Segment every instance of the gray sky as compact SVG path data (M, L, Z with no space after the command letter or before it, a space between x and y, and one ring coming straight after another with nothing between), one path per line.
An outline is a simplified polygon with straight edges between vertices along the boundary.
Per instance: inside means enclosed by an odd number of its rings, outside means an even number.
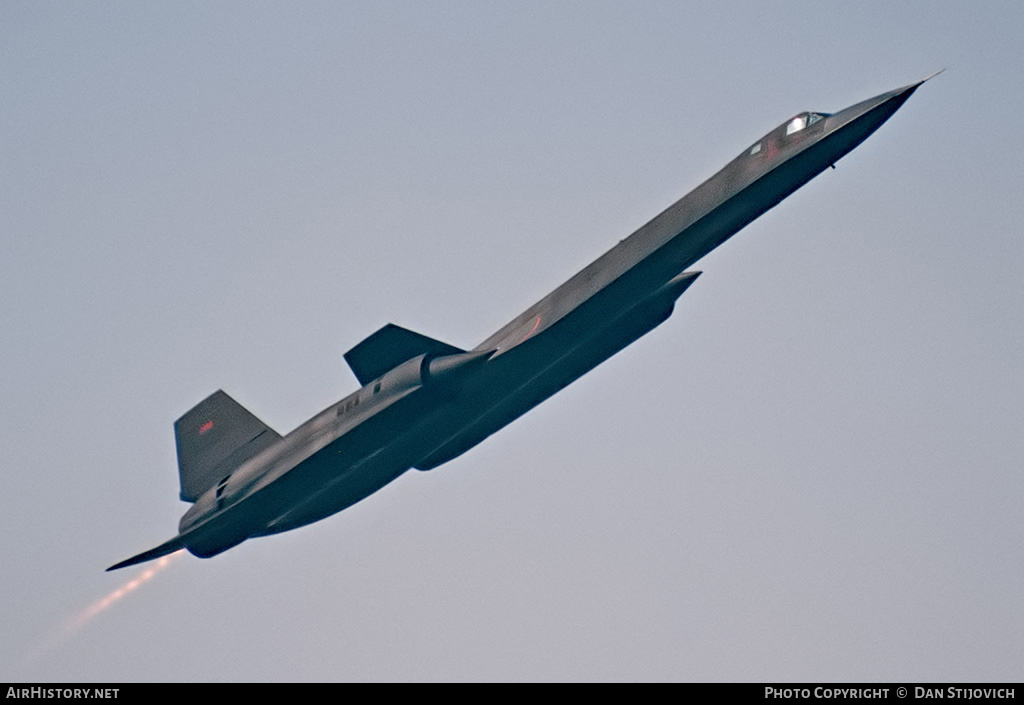
M1022 92L1024 7L1018 2L600 2L58 3L0 1L0 504L0 681L450 680L1020 680L1023 659L1024 417ZM104 567L173 536L180 514L172 421L219 387L283 434L357 386L340 354L388 321L469 348L692 188L778 123L803 110L833 111L944 68L864 145L698 264L704 272L667 324L464 456L430 473L411 472L358 506L308 528L244 544L207 562L184 555L119 599L97 604L151 566L107 574Z

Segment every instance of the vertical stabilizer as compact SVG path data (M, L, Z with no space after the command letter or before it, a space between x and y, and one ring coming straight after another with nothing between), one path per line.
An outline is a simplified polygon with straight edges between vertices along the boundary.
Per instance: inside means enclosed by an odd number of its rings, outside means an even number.
M185 501L194 502L207 490L245 461L269 446L281 440L281 436L258 419L222 390L218 390L189 411L174 423L181 487L180 498Z

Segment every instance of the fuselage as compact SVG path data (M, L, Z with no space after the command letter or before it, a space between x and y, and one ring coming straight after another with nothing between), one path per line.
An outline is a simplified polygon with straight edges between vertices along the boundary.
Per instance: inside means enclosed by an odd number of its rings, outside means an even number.
M800 113L753 143L725 167L467 353L452 355L419 355L381 375L247 460L198 498L181 520L177 545L204 557L218 553L250 537L285 531L327 517L370 495L409 469L431 469L457 457L669 318L676 300L698 275L684 270L861 143L901 106L923 81L881 95L834 114Z

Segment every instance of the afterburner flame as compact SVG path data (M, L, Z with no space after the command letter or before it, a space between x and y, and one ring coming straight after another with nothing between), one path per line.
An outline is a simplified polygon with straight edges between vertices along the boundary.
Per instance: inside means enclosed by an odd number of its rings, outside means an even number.
M48 635L43 636L36 645L27 647L23 652L20 660L12 665L14 673L30 668L52 651L68 642L74 635L98 616L132 592L151 580L184 551L179 551L173 554L163 557L139 575L126 582L101 599L97 601L60 626L55 626Z
M183 552L179 551L167 556L162 557L140 575L131 579L101 599L89 606L73 618L66 626L64 630L65 635L69 636L79 630L101 613L150 580L170 564L178 556Z

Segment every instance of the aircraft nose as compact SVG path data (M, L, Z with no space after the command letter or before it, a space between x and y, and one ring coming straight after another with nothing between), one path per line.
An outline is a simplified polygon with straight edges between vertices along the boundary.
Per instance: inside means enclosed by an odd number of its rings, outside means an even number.
M856 132L865 131L864 137L872 132L896 112L922 84L942 72L940 71L925 78L902 87L897 88L851 106L833 114L829 119L831 128L837 131L855 123L859 126Z
M898 101L897 107L904 102L922 85L929 80L942 73L946 69L942 69L920 80L902 87L891 91L878 97L888 96L887 101Z
M920 80L906 86L891 91L887 94L882 95L889 95L888 101L898 101L896 107L900 106L922 85L926 82L945 71L945 67L936 72Z

